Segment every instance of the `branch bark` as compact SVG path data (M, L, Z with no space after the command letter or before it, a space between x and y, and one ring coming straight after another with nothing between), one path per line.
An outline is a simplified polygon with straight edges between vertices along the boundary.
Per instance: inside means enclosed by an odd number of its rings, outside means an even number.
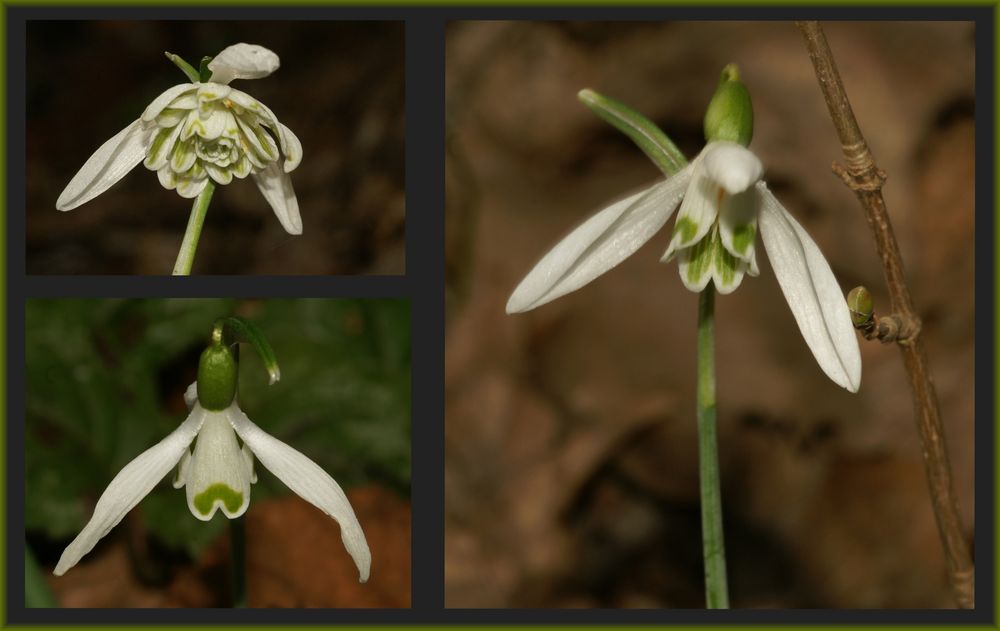
M958 607L974 608L974 567L959 515L938 401L928 368L927 354L920 333L920 326L905 279L902 261L881 190L886 175L876 164L859 127L822 28L817 21L795 22L803 34L811 61L841 142L847 167L834 163L834 170L856 194L872 231L889 293L893 317L912 326L913 334L896 340L901 352L912 392L915 417L920 437L931 499L947 564L952 591Z

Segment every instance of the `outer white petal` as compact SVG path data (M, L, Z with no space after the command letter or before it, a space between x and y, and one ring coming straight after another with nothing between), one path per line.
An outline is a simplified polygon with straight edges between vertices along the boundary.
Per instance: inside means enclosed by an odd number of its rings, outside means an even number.
M185 403L189 410L192 410L194 406L198 401L197 388L197 382L192 382L185 391L184 396Z
M196 408L182 424L164 439L135 458L116 475L97 502L92 518L76 538L65 549L54 571L55 575L61 575L77 564L82 557L93 549L97 542L119 523L124 516L163 479L180 460L202 426L203 418L200 408Z
M213 73L209 81L226 84L235 79L255 79L265 77L277 70L280 65L279 57L273 52L261 46L243 43L239 43L228 47L215 56L208 66Z
M279 122L280 136L285 139L286 144L283 150L285 157L283 168L286 173L290 173L300 164L303 153L301 143L295 134L286 126Z
M170 88L162 93L147 106L140 119L145 122L152 122L166 107L180 108L181 103L174 103L175 99L188 92L193 92L197 90L199 84L180 84ZM192 101L190 105L194 106L198 102Z
M188 505L193 516L208 522L219 508L230 519L241 516L249 506L251 477L246 461L229 420L228 410L218 411L202 411L205 421L199 433L191 459L183 473Z
M365 536L348 499L339 485L313 461L286 444L269 435L253 423L235 404L228 408L229 419L236 432L257 458L259 462L302 498L314 505L339 523L343 542L347 551L354 561L359 571L359 582L367 582L370 573L371 555Z
M61 193L56 204L58 210L67 211L79 206L107 190L142 161L156 128L144 129L142 122L137 120L103 144L87 161Z
M763 175L763 166L759 159L750 151L737 143L718 141L707 145L702 153L705 171L711 179L726 190L731 195L745 191L758 182Z
M673 213L692 175L693 163L665 181L613 204L596 214L574 230L543 257L514 290L506 306L507 314L528 311L580 288L614 267L636 251L659 231Z
M298 235L302 233L302 223L298 204L291 181L290 176L282 170L279 162L272 162L263 169L253 174L253 178L261 192L272 208L284 228L289 234Z
M780 286L806 342L823 371L837 384L852 392L856 392L860 386L861 362L857 338L851 322L846 301L829 265L817 246L805 231L763 184L759 182L757 189L760 201L759 225L764 246Z

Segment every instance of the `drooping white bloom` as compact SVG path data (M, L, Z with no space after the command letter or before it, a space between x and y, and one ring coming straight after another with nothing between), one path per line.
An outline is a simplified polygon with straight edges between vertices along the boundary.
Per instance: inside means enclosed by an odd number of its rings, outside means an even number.
M764 170L758 158L747 149L733 142L711 141L692 162L667 180L609 206L583 223L547 253L515 289L506 306L508 314L530 310L580 288L626 259L657 233L680 205L671 240L662 260L678 257L681 280L689 290L701 292L711 279L719 293L731 293L741 284L744 274L758 275L754 243L758 227L775 275L804 338L821 368L835 383L854 393L859 389L861 374L860 352L845 299L827 261L811 238L761 181Z
M74 566L143 498L176 466L178 471L173 483L175 488L185 487L189 509L197 519L209 521L219 509L229 519L240 517L248 508L251 484L257 481L253 463L254 457L293 491L338 522L345 547L357 566L361 583L369 579L371 556L365 536L347 497L336 481L305 455L266 433L244 414L234 399L227 408L217 411L205 410L197 401L196 385L192 384L185 395L191 410L187 420L164 439L135 458L116 475L98 501L91 520L65 550L53 573L60 576ZM237 436L244 442L242 449L238 445Z
M161 184L186 198L195 198L211 179L220 186L251 175L286 231L292 234L302 234L302 224L297 201L289 174L302 160L302 146L294 133L279 121L269 108L249 95L228 85L233 79L253 79L265 77L280 67L277 54L260 46L240 43L226 48L208 64L212 74L208 82L180 84L165 91L148 106L139 118L102 145L88 160L59 196L56 207L67 212L103 193L141 162L149 169L156 171Z

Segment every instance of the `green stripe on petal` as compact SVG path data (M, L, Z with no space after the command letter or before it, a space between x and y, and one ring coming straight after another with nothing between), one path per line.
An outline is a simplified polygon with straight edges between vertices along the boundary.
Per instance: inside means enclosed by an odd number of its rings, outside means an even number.
M699 224L688 217L679 217L675 223L673 234L674 236L679 235L682 242L690 242L698 232Z
M750 248L752 247L756 233L756 229L754 224L744 224L733 227L732 242L734 253L742 258L745 258Z
M174 150L170 162L170 167L177 173L183 173L189 170L194 164L197 158L194 148L194 141L189 140L175 144Z
M746 268L746 264L731 254L723 245L717 231L712 234L712 275L716 288L720 294L728 294L735 290L741 283Z
M229 513L235 513L243 503L244 499L244 495L237 491L222 483L217 483L210 486L202 492L196 495L193 499L193 504L196 510L204 516L209 517L214 511L214 507L217 502L226 509Z
M165 165L175 145L180 129L178 126L173 128L161 129L154 137L152 142L148 150L144 165L151 170L158 170Z
M712 275L712 238L704 238L692 247L680 251L679 262L679 270L682 282L690 291L699 292L704 289Z

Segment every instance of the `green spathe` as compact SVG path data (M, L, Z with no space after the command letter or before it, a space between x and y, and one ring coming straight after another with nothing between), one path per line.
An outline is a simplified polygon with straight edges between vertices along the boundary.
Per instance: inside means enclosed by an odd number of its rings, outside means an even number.
M230 513L234 513L242 506L244 499L243 494L235 490L223 483L217 483L210 486L194 497L193 502L196 509L203 515L209 515L216 500L220 500L228 511Z
M220 411L226 409L235 398L237 381L237 369L235 361L231 352L225 345L219 342L214 342L202 353L199 363L197 382L198 401L205 410Z
M738 68L735 64L729 64L723 69L719 84L707 108L704 120L704 131L706 139L710 142L723 140L737 143L745 147L749 145L753 132L753 111L749 92L740 79Z

